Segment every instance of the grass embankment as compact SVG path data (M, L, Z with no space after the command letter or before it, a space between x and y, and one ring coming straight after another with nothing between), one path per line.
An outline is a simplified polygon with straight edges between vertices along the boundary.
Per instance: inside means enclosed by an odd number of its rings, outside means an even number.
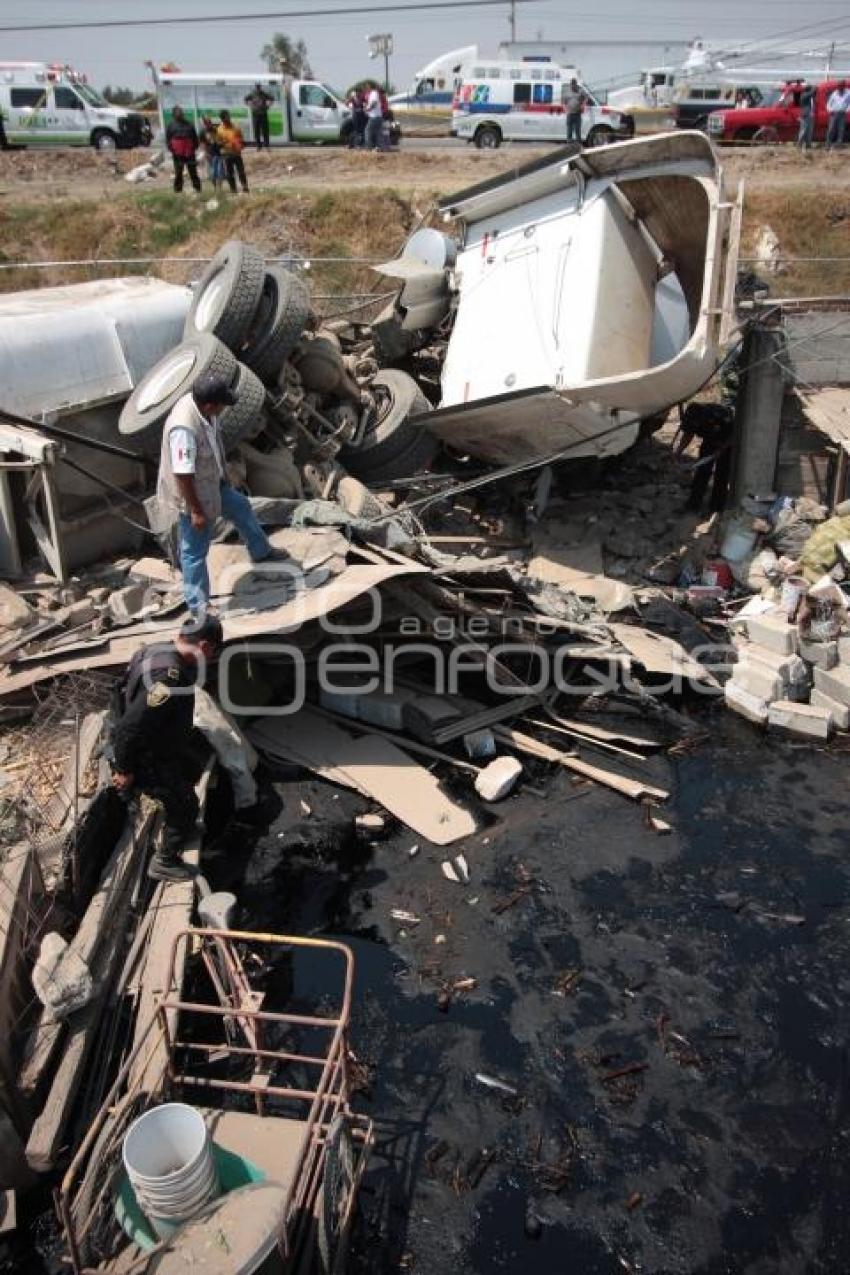
M0 271L0 292L95 279L114 273L152 273L179 283L198 274L199 267L180 259L209 256L230 236L255 243L269 255L351 257L395 254L417 219L414 205L393 192L335 192L260 192L245 198L224 196L214 200L164 192L129 193L108 202L68 198L61 201L6 203L0 210L0 262L87 260L93 258L169 257L170 262L115 268L73 268L51 267ZM317 264L310 268L314 289L322 293L370 291L381 287L381 280L366 267L342 264Z
M164 191L122 192L106 198L64 196L38 200L29 192L16 192L0 206L0 262L132 257L170 257L169 264L118 268L117 273L154 273L178 283L197 275L198 267L180 259L210 256L225 239L235 236L255 242L270 255L294 253L304 256L393 256L430 201L422 190L404 195L392 189L333 184L326 190L289 188L257 191L247 198L225 195L214 201ZM850 189L840 174L822 174L815 188L807 181L805 172L779 175L747 172L741 256L752 257L761 231L768 225L778 237L782 256L846 258L850 250ZM823 295L850 292L850 260L785 264L777 277L760 270L776 295ZM341 264L315 264L310 276L317 294L349 293L382 289L382 280L366 267ZM0 290L5 291L104 277L107 269L50 268L0 271ZM446 181L447 190L458 184L455 175Z

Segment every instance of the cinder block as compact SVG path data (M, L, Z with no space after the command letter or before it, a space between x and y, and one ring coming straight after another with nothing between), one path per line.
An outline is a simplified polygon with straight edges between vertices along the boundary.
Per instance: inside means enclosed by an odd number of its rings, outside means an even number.
M732 643L738 652L740 661L747 663L757 662L770 668L787 685L796 682L805 682L808 676L807 668L803 660L797 655L781 655L763 646L753 642L737 640Z
M816 667L814 671L814 677L815 687L831 698L850 707L850 666L839 665L833 669L829 670Z
M838 662L838 645L836 641L816 641L806 640L801 637L799 641L799 653L802 658L811 664L826 669L832 669Z
M790 655L796 653L798 646L798 631L796 626L788 623L787 619L782 613L768 613L758 616L748 616L746 620L748 636L751 640L781 655Z
M782 678L768 665L754 661L743 661L736 665L732 674L732 681L743 690L768 703L784 697L786 685Z
M838 659L840 664L850 664L850 635L842 635L837 639L838 653Z
M811 691L810 702L813 706L821 708L829 712L835 730L846 731L850 728L850 707L840 703L816 688Z
M756 724L763 724L767 721L768 709L766 702L739 686L732 679L725 684L724 695L726 706Z
M768 722L770 726L777 727L797 735L824 740L829 738L832 722L828 711L816 706L780 700L768 706Z

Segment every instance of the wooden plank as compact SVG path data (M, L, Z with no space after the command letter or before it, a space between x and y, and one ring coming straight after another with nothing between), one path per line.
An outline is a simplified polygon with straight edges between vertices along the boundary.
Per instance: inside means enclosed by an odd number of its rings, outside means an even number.
M525 753L555 763L635 800L651 797L660 802L670 797L667 791L595 766L568 755L521 732L502 726L494 726L493 733L499 738Z
M100 884L91 901L69 946L70 950L91 968L100 943L107 935L110 917L118 909L137 868L140 855L144 852L154 819L154 812L150 810L145 813L140 812L125 827L105 867ZM26 1043L19 1078L20 1089L30 1101L36 1096L65 1032L65 1020L56 1020L45 1007Z
M263 748L262 738L273 739L276 755L287 755L322 774L339 773L422 836L439 845L449 844L474 832L477 826L471 814L445 796L434 776L389 740L370 731L357 738L305 707L295 715L264 720L260 736L249 730L251 741Z
M454 757L450 754L437 750L401 734L370 725L360 723L360 727L369 734L377 735L395 742L401 747L436 760L442 761L467 772L477 775L481 768L468 761ZM331 711L316 707L313 711L342 723L347 723L356 729L358 724L345 716Z
M435 744L442 745L469 733L487 728L508 718L519 716L531 709L539 706L544 697L538 693L520 696L506 696L497 705L477 711L435 730L433 740Z
M158 1002L166 994L182 990L186 948L182 947L175 970L175 985L167 987L167 977L174 940L179 933L190 926L194 907L195 885L193 880L177 882L160 882L156 888L149 909L151 916L146 959L141 974L132 1052L148 1028ZM154 1050L141 1050L128 1078L128 1088L138 1081L144 1091L153 1092L158 1086L167 1064L168 1050L163 1037ZM182 859L191 867L199 868L202 833L200 829L188 842ZM204 810L211 777L215 767L215 761L210 759L196 787L201 816Z
M9 1079L7 1102L11 1116L18 1119L25 1113L20 1098L20 1087L12 1082L15 1071L11 1050L13 1031L31 993L28 986L28 943L37 931L45 904L44 890L39 863L31 845L25 841L7 848L0 871L0 1038L0 1077Z
M84 776L100 737L107 715L105 709L85 715L80 726L78 738L74 740L70 756L67 761L57 790L46 803L45 816L47 821L52 830L57 830L63 825L77 794L78 786Z

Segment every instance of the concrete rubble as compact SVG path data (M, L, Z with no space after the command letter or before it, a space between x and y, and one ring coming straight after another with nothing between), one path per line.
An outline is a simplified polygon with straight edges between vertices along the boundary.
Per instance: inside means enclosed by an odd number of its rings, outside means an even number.
M145 896L141 868L156 831L152 810L116 807L103 754L108 707L96 693L120 676L138 648L174 637L185 617L180 574L152 498L163 421L197 375L213 366L235 386L239 401L221 415L230 480L249 495L287 569L263 569L221 527L209 559L215 608L222 618L228 663L227 701L198 690L195 718L238 813L257 809L260 773L309 772L364 799L351 833L378 838L394 820L408 827L448 880L466 891L482 860L471 836L500 812L488 807L564 768L574 781L641 803L648 828L669 833L671 825L652 813L670 794L647 779L656 753L695 747L721 705L762 729L823 745L850 726L847 513L770 493L736 498L734 509L707 514L686 507L694 464L673 454L679 420L661 406L683 403L720 364L728 332L702 322L679 335L676 391L667 390L656 365L645 372L653 386L625 399L624 382L644 364L614 369L595 400L584 383L604 378L591 345L572 399L546 387L532 415L522 464L523 423L510 394L463 398L458 361L470 339L470 296L456 270L458 242L430 230L396 259L399 294L372 323L350 317L323 324L312 311L306 283L237 240L224 245L193 290L129 292L140 308L139 341L87 399L81 391L57 424L56 403L18 396L0 416L0 446L6 455L28 455L57 508L48 533L33 537L33 509L18 491L3 496L9 583L0 587L0 715L36 721L54 687L78 687L62 766L54 756L44 788L34 789L35 761L3 795L9 847L27 842L32 863L9 876L9 917L26 910L25 933L4 925L0 972L35 991L43 1012L28 1007L15 1022L5 1106L17 1139L0 1163L0 1190L26 1186L25 1164L43 1173L61 1163L72 1101L55 1093L57 1059L67 1044L81 1069L91 1054L102 1016L116 1008L130 983L143 1001L146 963L169 930L161 909L167 895L188 922L194 902L191 883ZM480 197L490 218L522 206L515 191L497 187L448 202L468 232L460 257L481 230ZM550 455L556 425L585 437L623 426L617 446L585 446L574 456ZM672 228L664 206L634 191L634 213L673 250ZM684 267L678 301L698 292L703 270ZM593 160L583 180L608 183L605 158ZM59 898L63 925L36 943ZM396 655L391 683L377 676L388 648ZM106 342L109 313L101 313L91 329ZM460 650L460 676L441 675ZM532 199L552 195L538 174ZM133 524L112 541L114 518ZM500 428L486 433L488 403ZM14 737L26 751L27 720Z

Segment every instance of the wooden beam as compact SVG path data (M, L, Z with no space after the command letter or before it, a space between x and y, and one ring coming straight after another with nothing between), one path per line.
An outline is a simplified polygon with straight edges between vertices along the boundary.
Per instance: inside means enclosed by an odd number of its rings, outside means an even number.
M642 800L645 796L664 802L669 796L669 792L600 768L564 753L523 733L504 726L494 726L493 733L499 738L512 745L519 751L555 763L635 800Z

